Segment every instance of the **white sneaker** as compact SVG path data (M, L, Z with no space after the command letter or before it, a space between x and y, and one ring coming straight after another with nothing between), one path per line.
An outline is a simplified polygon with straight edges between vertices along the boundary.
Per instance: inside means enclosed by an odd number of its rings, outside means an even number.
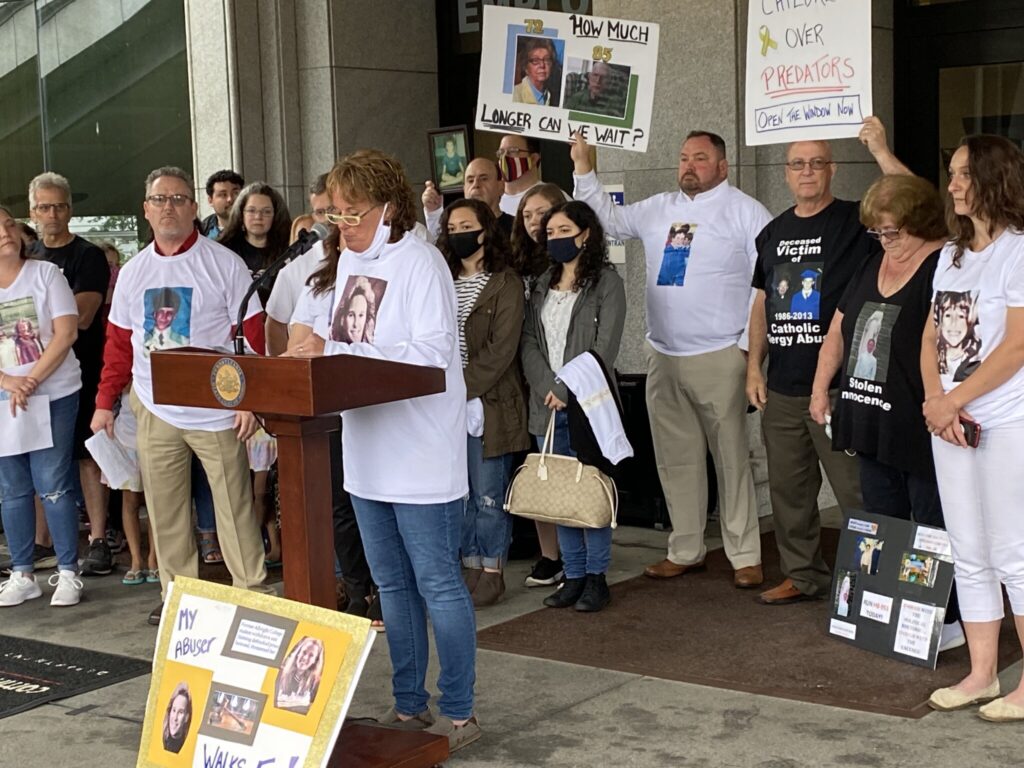
M963 646L966 642L964 631L960 620L950 624L944 624L941 631L938 651L939 653Z
M69 570L61 570L56 574L52 575L48 580L49 586L57 586L50 601L50 606L70 606L78 604L80 600L83 584L77 577L77 573Z
M28 600L37 598L42 595L42 591L35 579L34 574L21 572L13 571L9 579L0 585L0 607L7 607L19 605Z

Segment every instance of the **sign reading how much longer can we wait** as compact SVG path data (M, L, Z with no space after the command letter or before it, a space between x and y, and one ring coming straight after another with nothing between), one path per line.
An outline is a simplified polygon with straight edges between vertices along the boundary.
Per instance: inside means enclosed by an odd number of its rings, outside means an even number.
M654 23L488 5L485 9L478 104L475 124L478 129L567 141L578 131L591 145L646 152L653 103L660 27Z
M747 33L746 112L746 144L751 145L786 143L797 140L857 137L864 118L872 114L871 67L871 3L866 0L750 0Z

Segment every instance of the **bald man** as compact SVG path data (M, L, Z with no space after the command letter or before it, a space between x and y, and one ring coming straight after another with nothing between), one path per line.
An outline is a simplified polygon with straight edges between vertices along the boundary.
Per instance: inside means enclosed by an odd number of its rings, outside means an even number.
M514 217L501 211L499 204L504 191L504 184L500 179L498 169L494 161L486 158L475 158L465 167L463 192L464 198L480 200L490 208L498 219L499 225L510 239ZM431 242L435 241L439 233L443 202L443 198L431 181L427 181L422 199L426 224L431 237Z

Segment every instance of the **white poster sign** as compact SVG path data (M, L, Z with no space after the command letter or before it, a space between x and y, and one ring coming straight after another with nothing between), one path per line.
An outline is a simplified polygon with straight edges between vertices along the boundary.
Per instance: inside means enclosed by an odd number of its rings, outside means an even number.
M911 601L904 599L901 605L897 630L894 646L896 652L922 659L928 659L933 639L937 635L936 618L938 610L935 606Z
M518 8L487 6L484 10L479 98L475 125L479 129L503 133L513 133L568 142L578 130L590 144L646 152L654 94L659 34L658 24Z
M856 137L864 118L872 114L871 63L871 3L864 0L823 0L794 2L790 0L750 0L747 33L746 110L746 144L751 145L786 143L796 140Z

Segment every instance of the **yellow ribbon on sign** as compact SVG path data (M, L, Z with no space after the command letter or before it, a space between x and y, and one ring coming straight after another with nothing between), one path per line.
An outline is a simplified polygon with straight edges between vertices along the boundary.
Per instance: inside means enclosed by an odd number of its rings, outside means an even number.
M759 37L762 43L761 50L761 54L763 57L767 55L768 48L778 49L777 42L772 39L769 31L766 25L762 25L759 30Z

